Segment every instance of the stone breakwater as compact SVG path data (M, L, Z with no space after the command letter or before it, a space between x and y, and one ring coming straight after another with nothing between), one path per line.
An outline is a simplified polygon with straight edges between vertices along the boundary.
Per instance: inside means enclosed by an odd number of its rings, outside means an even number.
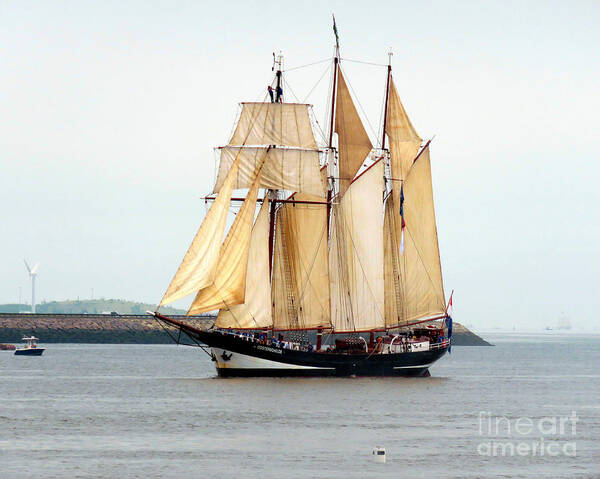
M24 335L34 335L40 338L40 342L46 343L173 343L172 339L158 321L149 315L114 315L92 314L22 314L0 313L0 342L20 342ZM207 327L215 318L211 316L170 316L199 328ZM172 328L167 328L172 335L178 332ZM184 335L182 342L186 339Z
M164 327L150 315L114 315L92 314L32 314L0 313L0 343L11 343L20 342L24 335L34 335L40 338L40 343L172 343L173 340L165 330L165 328L177 339L177 329ZM490 344L460 324L455 322L454 326L453 345L486 346ZM199 328L206 328L212 324L215 316L169 316ZM187 337L182 334L181 341L186 343Z

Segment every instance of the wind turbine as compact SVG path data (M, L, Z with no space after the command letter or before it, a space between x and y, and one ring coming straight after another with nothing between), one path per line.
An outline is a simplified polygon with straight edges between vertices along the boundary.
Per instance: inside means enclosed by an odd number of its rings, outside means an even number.
M36 263L33 268L30 267L26 260L24 260L27 269L32 280L32 285L31 290L32 294L31 307L31 312L34 313L36 312L35 293L35 280L37 275L37 271L40 263Z

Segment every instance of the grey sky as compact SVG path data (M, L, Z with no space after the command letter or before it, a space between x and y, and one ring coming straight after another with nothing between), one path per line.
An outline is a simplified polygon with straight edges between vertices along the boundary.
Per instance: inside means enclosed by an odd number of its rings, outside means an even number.
M136 2L27 2L0 1L0 249L1 255L0 302L17 302L20 285L29 299L29 282L22 258L41 263L38 281L38 300L89 298L93 287L96 296L158 302L206 211L199 198L211 189L215 166L212 148L227 142L239 102L260 99L271 78L271 51L283 49L287 68L332 56L331 12L336 12L343 57L385 64L387 48L393 47L394 77L407 110L422 138L436 137L431 147L439 234L446 290L455 289L455 319L482 328L506 324L532 328L555 322L561 310L576 324L599 326L600 224L597 210L600 142L598 133L599 89L600 2ZM375 130L378 126L385 75L383 68L345 62L346 73ZM286 76L301 101L328 65L321 64ZM327 74L309 99L322 122L329 78Z

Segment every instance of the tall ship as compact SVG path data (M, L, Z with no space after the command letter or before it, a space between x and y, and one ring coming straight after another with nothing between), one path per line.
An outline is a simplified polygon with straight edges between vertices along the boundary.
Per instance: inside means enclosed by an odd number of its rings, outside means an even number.
M204 350L215 363L218 376L428 376L430 366L449 350L452 326L444 294L431 179L430 140L424 143L407 116L392 77L391 56L388 64L381 137L373 144L363 125L345 76L337 39L332 60L327 131L318 142L311 104L285 102L283 56L274 57L274 76L262 102L244 102L228 144L218 147L219 163L213 192L205 198L211 205L156 311L150 313L160 322L178 329L177 342L183 333ZM213 323L204 327L160 314L160 307L192 294L196 295L187 314L191 316L218 311ZM234 222L227 229L229 209L236 210Z

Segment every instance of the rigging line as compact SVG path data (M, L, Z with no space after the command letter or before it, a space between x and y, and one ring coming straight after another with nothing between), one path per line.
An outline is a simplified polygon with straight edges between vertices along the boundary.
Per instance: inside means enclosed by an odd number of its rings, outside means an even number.
M307 100L316 88L320 83L324 77L327 72L329 71L330 67L330 65L329 64L325 70L324 70L322 74L314 85L309 92L305 97L302 103L306 103Z
M335 74L335 63L331 62L333 63L329 66L330 74L328 84L328 88L326 100L326 105L333 104L333 99L332 97L334 93L333 88L333 78ZM324 119L323 123L326 127L326 129L328 132L331 128L330 122L332 119L330 116L330 111L328 107L324 111Z
M236 128L238 122L240 118L241 114L243 108L241 104L238 104L238 106L235 117L234 116L234 121L230 130L230 133L228 142L228 144L231 139L232 138Z
M289 83L282 75L282 78L283 82L287 89L289 89L289 90L297 101L298 103L302 103L298 97L292 89Z
M386 64L381 64L372 62L368 62L359 60L356 60L344 58L340 58L340 60L342 60L346 62L350 62L355 63L370 65L374 66L385 67L387 68L389 66Z
M350 91L351 90L362 112L365 119L366 119L367 123L371 130L371 133L377 136L377 134L370 121L362 105L347 76L343 76L346 82L350 87Z
M304 68L322 63L329 61L331 61L331 57L324 59L311 63L286 69L282 70L282 73L287 72L285 73L292 71Z
M383 134L386 134L383 130L385 121L385 116L387 113L386 108L386 97L388 93L387 88L384 89L379 122L379 127L377 139L379 147L383 146L382 143Z
M310 106L309 110L311 117L311 119L313 119L319 133L321 137L320 139L325 143L326 143L326 136L319 123L316 115L313 108L311 107Z
M228 137L227 143L228 145L233 136L240 118L243 107L242 105L238 103L238 107L235 114L234 121L230 130L230 134ZM220 168L220 163L221 153L219 152L218 158L216 155L216 151L214 148L215 154L215 168L213 182L216 185Z
M203 346L193 337L186 331L184 329L184 333L199 347L212 359L212 354L207 351L205 347L206 346ZM214 327L214 322L213 325ZM194 345L189 345L192 346Z
M171 334L169 330L163 324L161 320L155 317L156 320L165 332L170 336L173 341L179 345L182 345L195 346L192 344L181 343L179 340L175 340L175 339ZM199 347L208 355L212 358L212 355L206 351L207 350L194 339L196 338L191 337L188 332L184 331L183 331L186 335L186 336L196 343L195 345ZM183 328L179 327L179 336L181 333L182 329Z

